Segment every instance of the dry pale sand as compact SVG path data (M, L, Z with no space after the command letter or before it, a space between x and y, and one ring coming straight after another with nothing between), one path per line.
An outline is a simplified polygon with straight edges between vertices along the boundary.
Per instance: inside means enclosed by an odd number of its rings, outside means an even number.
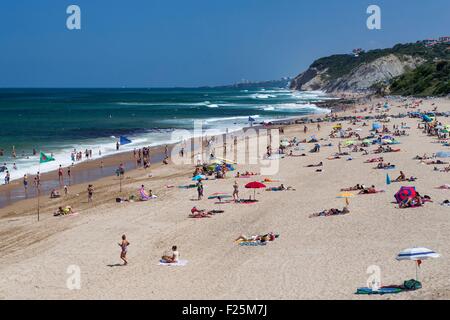
M450 298L450 208L441 207L438 203L450 197L450 192L434 188L450 181L450 173L433 172L433 168L411 159L416 155L436 152L445 148L417 129L417 119L393 119L389 126L405 120L411 127L410 136L400 138L402 152L383 155L387 161L395 164L408 175L420 178L414 184L421 193L430 195L435 201L417 209L397 209L393 195L403 184L385 185L386 170L373 170L374 165L364 163L370 156L353 153L354 161L324 159L337 151L338 139L331 139L334 147L323 147L320 153L301 158L285 158L280 161L280 171L273 178L279 179L287 186L294 186L297 191L275 192L257 191L258 203L253 205L231 204L216 205L213 200L192 201L196 196L196 189L165 188L167 184L178 185L189 184L193 166L165 166L152 170L153 178L141 169L128 173L123 194L135 193L140 184L152 189L159 198L153 201L116 204L113 199L118 195L117 179L105 178L94 183L97 191L94 206L86 203L85 186L74 187L70 192L81 193L79 197L72 195L67 199L44 202L41 222L37 223L32 201L21 202L0 210L0 252L2 259L0 266L0 298L5 299L317 299L407 299ZM400 250L414 246L428 247L442 254L442 258L424 261L421 272L422 290L385 297L363 297L354 295L356 288L366 285L368 266L377 265L381 268L382 284L399 284L415 275L414 262L397 262L394 257ZM351 215L310 219L309 214L334 207L343 208L344 200L336 198L341 189L358 183L373 184L387 193L353 197L350 205ZM239 247L232 241L241 234L267 233L271 231L281 234L280 238L264 247ZM181 257L189 261L185 267L165 267L157 265L159 257L174 244L178 245ZM229 179L205 182L205 196L218 192L232 192L234 177ZM193 205L208 209L220 208L226 211L210 219L188 219L188 212ZM69 290L66 285L69 265L78 265L81 271L81 290ZM125 232L130 242L128 267L120 266L118 241ZM53 217L52 213L59 203L69 203L81 213L72 217ZM285 136L304 139L303 126L298 125L285 128ZM319 133L314 125L309 125L308 136L312 133L325 138L333 124L323 124ZM450 111L450 100L434 100L441 111ZM249 179L239 179L241 197L254 193L242 187ZM304 166L324 161L324 173ZM238 171L259 170L254 166L238 165ZM431 101L426 101L421 109L429 110ZM391 113L406 112L399 108L393 108ZM393 178L399 174L395 171L388 171ZM313 146L305 144L305 153ZM365 127L362 135L369 132Z

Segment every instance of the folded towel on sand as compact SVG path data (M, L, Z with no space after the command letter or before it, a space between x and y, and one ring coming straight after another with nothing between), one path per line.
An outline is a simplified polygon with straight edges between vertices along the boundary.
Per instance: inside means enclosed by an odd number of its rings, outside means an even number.
M162 260L160 260L158 265L167 266L183 266L187 265L188 261L189 260L179 260L178 262L174 263L167 263Z

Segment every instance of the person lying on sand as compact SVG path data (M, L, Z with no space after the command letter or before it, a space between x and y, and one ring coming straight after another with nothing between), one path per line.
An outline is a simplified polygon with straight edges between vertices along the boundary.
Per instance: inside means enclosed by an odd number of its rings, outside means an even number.
M439 189L446 190L450 190L450 184L446 184L442 185L436 188Z
M395 165L393 165L390 163L379 162L376 168L377 169L394 169L395 167Z
M303 154L298 155L294 155L292 150L291 150L288 155L288 156L293 157L306 157L307 155L303 153Z
M380 157L376 158L370 159L366 161L364 162L366 163L372 163L383 162L384 160L384 158L383 157Z
M177 250L177 246L173 245L175 246L172 246L172 253L173 254L169 255L166 254L161 257L161 260L165 263L177 263L179 258L179 253Z
M365 188L358 193L361 194L374 194L384 192L383 190L376 190L375 186L373 184L371 187L367 188Z
M61 196L59 192L55 189L52 189L51 194L50 192L50 197L51 199L56 198L60 198Z
M277 187L267 188L266 191L295 191L295 189L291 186L285 187L282 183L281 185Z
M242 241L247 242L259 241L264 242L273 241L279 237L279 235L275 234L272 232L269 233L264 235L254 235L249 237L244 235L240 235L237 239L233 240L236 242Z
M343 215L351 213L347 207L345 207L341 210L332 208L333 209L327 210L321 211L321 212L310 215L310 218L317 217L326 216Z
M345 188L341 189L341 191L354 191L361 190L365 189L365 186L363 184L359 185L361 184L357 184L357 185L353 187Z
M320 164L315 165L311 165L305 166L308 168L318 167L322 167L323 166L323 162L318 163Z
M73 214L75 213L72 208L71 206L66 206L64 207L60 206L56 212L55 211L54 216L61 216Z
M210 213L206 213L204 209L200 210L198 209L194 206L191 210L191 214L189 214L189 217L192 218L209 218L213 215Z
M429 161L421 160L420 163L423 163L427 165L439 165L448 164L448 162L444 162L441 160L433 160Z
M422 157L418 155L417 156L412 159L414 160L428 160L432 158L428 156L427 156L426 152Z

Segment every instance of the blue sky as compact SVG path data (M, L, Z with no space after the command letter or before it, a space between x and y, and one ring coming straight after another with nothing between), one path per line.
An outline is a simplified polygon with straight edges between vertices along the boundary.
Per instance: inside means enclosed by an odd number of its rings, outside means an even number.
M368 49L386 47L402 42L413 42L420 39L450 34L450 0L371 0L316 0L312 1L294 0L109 0L15 0L0 2L0 87L159 87L215 85L231 83L244 79L257 80L275 79L285 76L294 76L310 65L316 58L336 53L346 53L357 47ZM371 4L378 4L382 10L382 30L371 31L366 28L366 9ZM71 3L81 7L81 30L70 31L66 27L66 9Z

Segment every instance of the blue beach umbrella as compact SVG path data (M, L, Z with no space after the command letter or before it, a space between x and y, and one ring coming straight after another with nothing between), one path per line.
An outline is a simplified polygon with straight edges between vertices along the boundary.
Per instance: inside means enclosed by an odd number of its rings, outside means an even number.
M442 152L437 152L436 155L436 157L441 158L450 158L450 152L448 151L440 151Z
M372 126L372 130L375 131L381 128L382 127L380 123L373 123Z
M194 177L193 176L192 181L194 181L202 180L206 179L206 176L202 175L198 175Z

